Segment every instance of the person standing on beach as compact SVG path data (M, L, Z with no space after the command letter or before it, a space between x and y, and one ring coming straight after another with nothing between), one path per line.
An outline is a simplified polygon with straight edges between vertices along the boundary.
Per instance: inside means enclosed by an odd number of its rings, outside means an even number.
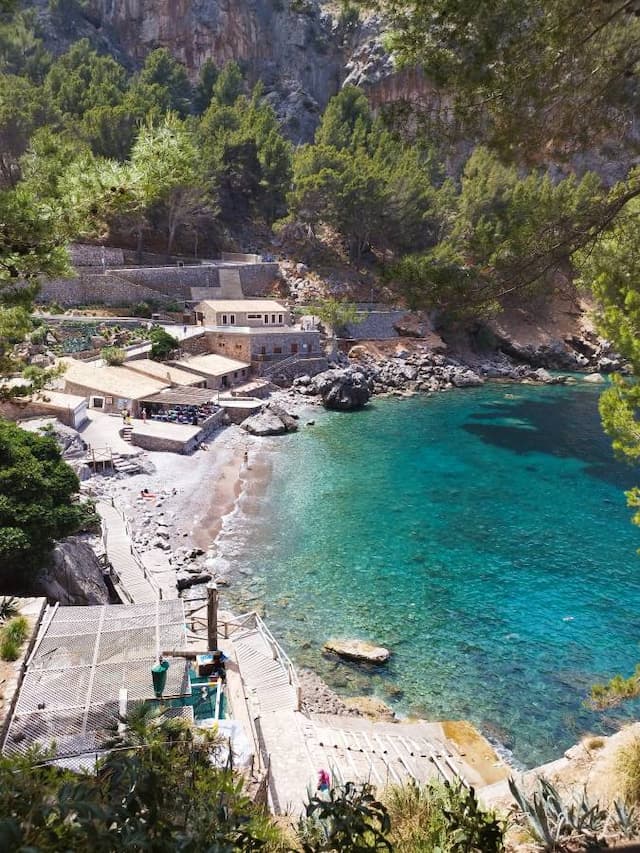
M247 450L245 450L244 453L244 463L247 468L249 467L249 455Z

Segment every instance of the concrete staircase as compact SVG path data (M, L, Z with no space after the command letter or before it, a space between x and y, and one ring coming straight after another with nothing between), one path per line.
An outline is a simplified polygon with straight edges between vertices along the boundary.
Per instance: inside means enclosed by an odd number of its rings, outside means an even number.
M122 430L121 435L124 441L131 443L132 437L133 427L125 425Z
M317 714L312 714L303 726L307 747L314 763L333 771L333 775L343 780L366 780L383 787L389 784L401 784L410 780L423 784L434 779L452 782L456 777L467 783L461 759L443 742L438 724L418 724L374 723L362 718Z

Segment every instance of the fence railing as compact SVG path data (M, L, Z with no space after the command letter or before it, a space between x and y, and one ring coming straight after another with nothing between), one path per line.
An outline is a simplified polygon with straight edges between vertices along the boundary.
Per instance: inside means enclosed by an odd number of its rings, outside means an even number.
M138 554L133 544L133 539L129 521L124 513L116 504L112 497L110 501L112 507L116 511L123 521L129 543L129 550L134 561L145 579L149 584L156 595L161 601L163 597L162 590L145 565ZM106 552L108 556L107 542L108 530L107 526L102 518L103 542ZM119 578L120 584L127 597L132 601L121 579Z
M246 629L255 629L260 633L272 652L274 660L278 661L287 674L288 682L296 690L296 703L299 710L301 701L301 686L294 665L262 619L254 610L246 614L218 623L224 638L228 638L233 634Z

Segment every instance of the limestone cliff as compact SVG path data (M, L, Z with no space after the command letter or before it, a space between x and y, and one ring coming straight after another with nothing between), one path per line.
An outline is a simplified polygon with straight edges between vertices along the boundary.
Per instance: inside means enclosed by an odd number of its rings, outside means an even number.
M62 17L50 14L47 0L33 0L29 5L37 8L40 27L44 31L46 46L57 55L79 38L88 37L97 48L109 52L133 69L140 66L148 53L159 47L165 47L185 66L194 81L205 60L210 59L219 67L232 60L240 62L250 85L261 80L288 133L294 141L310 139L325 104L338 90L346 75L341 35L332 16L324 12L316 0L90 0L86 7Z

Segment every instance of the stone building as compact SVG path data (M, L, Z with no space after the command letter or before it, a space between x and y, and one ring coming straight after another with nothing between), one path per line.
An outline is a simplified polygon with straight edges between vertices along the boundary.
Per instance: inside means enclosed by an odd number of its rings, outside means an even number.
M166 388L173 383L153 378L121 366L100 366L94 363L85 363L69 358L61 360L66 367L63 377L65 393L77 395L87 398L88 407L109 413L118 412L126 408L133 417L138 417L142 408L141 400Z
M205 387L216 390L222 389L246 382L250 376L250 363L212 353L201 355L196 355L173 363L181 373L186 372L192 376L196 376L205 383Z
M165 382L170 385L175 385L206 388L206 380L202 377L186 370L182 370L172 364L163 362L154 361L150 359L143 358L141 359L132 359L124 363L123 367L140 374Z
M238 300L226 299L224 300L204 300L197 305L194 310L196 323L207 326L220 327L247 327L251 328L274 327L288 327L292 324L289 310L277 301L264 299L244 299Z

